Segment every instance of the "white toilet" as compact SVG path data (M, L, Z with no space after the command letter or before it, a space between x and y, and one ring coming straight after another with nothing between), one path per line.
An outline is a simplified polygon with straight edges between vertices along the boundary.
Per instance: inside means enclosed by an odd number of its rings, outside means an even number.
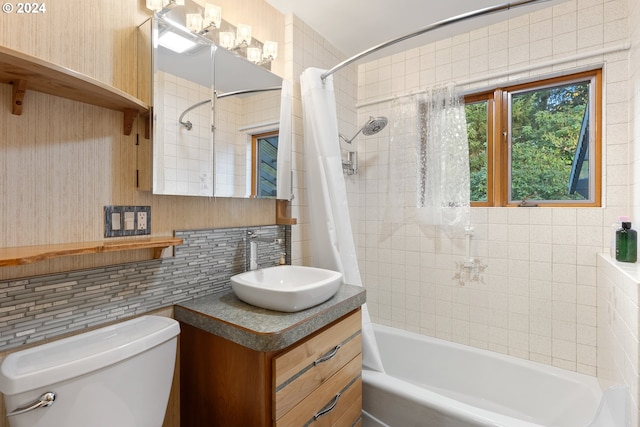
M0 390L4 396L10 427L160 427L163 422L172 382L176 352L177 335L180 331L178 322L170 318L154 316L144 316L111 326L56 341L10 354L0 366Z

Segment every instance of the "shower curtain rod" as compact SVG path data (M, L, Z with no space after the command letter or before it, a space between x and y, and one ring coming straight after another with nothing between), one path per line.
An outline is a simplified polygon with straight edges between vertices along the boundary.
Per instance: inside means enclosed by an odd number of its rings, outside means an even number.
M219 99L224 98L230 96L240 95L244 94L264 92L271 91L280 90L283 88L280 86L275 86L273 87L269 87L257 89L246 89L219 94L215 93L216 98Z
M403 36L393 39L370 48L340 63L324 73L320 76L322 81L339 70L355 62L364 57L398 43L440 28L470 19L530 4L546 2L551 0L522 0L488 7L469 12L449 18L440 21L429 25L421 29Z
M229 92L224 93L219 95L214 91L215 98L219 99L231 96L254 93L264 92L271 91L280 90L283 88L280 86L275 86L273 87L269 87L257 89L246 89ZM183 120L185 115L192 110L205 104L209 103L213 99L206 99L206 100L198 102L189 107L180 115L179 119L179 123L183 126L187 128L187 130L191 130L193 124L189 121L184 122Z

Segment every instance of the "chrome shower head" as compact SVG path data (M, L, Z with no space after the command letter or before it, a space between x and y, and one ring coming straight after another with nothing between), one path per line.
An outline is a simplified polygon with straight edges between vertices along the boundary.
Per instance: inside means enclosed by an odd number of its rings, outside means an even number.
M340 134L339 135L346 143L351 144L354 139L361 133L367 136L373 135L379 132L385 128L388 122L387 118L382 116L378 117L374 117L370 116L369 120L363 125L351 139L347 139L344 135ZM357 152L355 149L343 147L347 152L347 160L342 161L343 172L345 172L349 175L353 175L358 173L358 167Z
M361 132L367 136L373 135L379 132L386 127L388 122L387 118L382 116L378 117L373 117L371 116L368 121L364 124L352 138L348 139L342 134L339 135L344 141L350 144Z
M379 132L385 128L389 120L385 117L381 116L379 117L370 117L369 121L363 126L362 131L363 134L368 136L373 135Z

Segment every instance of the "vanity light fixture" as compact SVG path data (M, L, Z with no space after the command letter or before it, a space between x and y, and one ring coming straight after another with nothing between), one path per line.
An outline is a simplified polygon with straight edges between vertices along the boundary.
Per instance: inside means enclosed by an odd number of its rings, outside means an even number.
M205 37L213 39L217 33L219 46L244 57L248 60L260 66L267 65L278 57L278 43L273 41L266 41L263 45L260 41L252 39L252 25L244 24L239 24L235 27L222 19L222 8L208 1L204 2L204 11L201 7L199 13L184 13L184 25L169 19L168 12L176 6L185 6L185 0L145 0L147 8L164 17L165 20L181 30L202 36L209 32ZM187 38L175 35L165 37L159 37L158 44L180 53L192 47L197 44Z
M249 47L251 43L252 39L252 29L250 25L244 24L238 24L235 35L231 32L219 32L219 45L230 51L234 51Z
M199 34L204 34L212 30L219 29L222 21L222 8L211 3L205 3L204 17L199 13L186 13L186 26L192 31Z
M186 25L189 30L199 34L203 34L211 30L220 29L222 18L222 7L206 2L204 8L204 15L199 13L186 13ZM176 6L185 6L185 0L146 0L146 7L151 10L161 14L165 13L172 8Z
M278 46L277 42L271 41L265 41L262 50L258 47L253 47L247 48L247 59L250 61L259 65L263 65L268 63L276 59Z

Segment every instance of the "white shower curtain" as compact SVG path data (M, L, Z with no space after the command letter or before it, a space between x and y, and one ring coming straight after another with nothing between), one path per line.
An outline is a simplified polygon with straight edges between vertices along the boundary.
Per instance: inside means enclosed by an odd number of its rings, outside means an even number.
M287 79L282 81L279 129L277 164L277 178L276 182L277 190L277 199L292 200L291 166L292 138L292 96L291 83Z
M301 82L306 173L305 177L308 197L310 220L311 253L314 266L339 271L343 274L345 283L362 286L350 219L346 188L342 170L342 163L340 154L335 95L333 87L333 80L330 76L323 82L320 77L325 70L310 67L301 74ZM383 371L382 366L366 303L363 307L363 365L371 369Z
M389 148L388 188L384 224L384 238L404 224L411 223L439 226L444 233L450 237L462 235L469 222L470 208L470 189L468 143L464 102L463 98L452 85L427 90L425 94L400 98L393 101L391 115L391 134Z

